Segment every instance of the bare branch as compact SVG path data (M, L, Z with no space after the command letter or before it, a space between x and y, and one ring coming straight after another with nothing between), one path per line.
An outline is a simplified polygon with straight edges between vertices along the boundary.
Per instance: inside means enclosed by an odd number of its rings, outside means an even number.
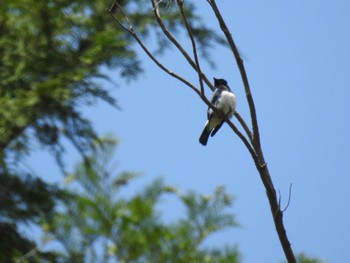
M164 34L174 45L182 54L184 57L195 71L199 74L201 74L201 76L204 81L213 92L214 88L214 87L205 75L197 68L196 64L191 58L181 45L167 29L164 24L160 16L159 6L155 0L151 0L153 7L154 14L158 23Z
M234 115L241 125L246 133L251 143L252 143L253 138L252 133L244 120L237 111L236 111Z
M249 130L245 123L240 121L241 124L251 140L255 153L257 156L258 161L254 160L255 164L265 188L274 222L277 234L286 257L289 263L297 263L286 233L283 221L283 213L280 209L280 198L277 200L276 192L267 166L265 162L263 153L261 147L256 111L244 65L231 34L216 4L215 0L207 0L211 7L228 42L230 46L240 72L244 87L251 117L253 136L249 136Z
M227 119L226 121L227 123L230 127L236 134L239 137L246 147L251 155L256 166L259 165L259 161L257 156L254 150L249 142L246 138L237 128L231 121Z
M198 58L196 45L192 31L192 30L188 22L183 9L183 1L181 0L177 0L178 5L180 9L181 14L187 30L189 36L191 41L193 52L194 57L198 75L199 79L201 93L204 94L204 90L202 74L203 74L200 68L200 66Z
M280 212L284 213L288 208L290 204L292 193L292 184L290 184L289 188L289 192L288 201L286 207Z
M115 21L117 22L120 27L131 35L137 42L144 51L155 64L168 74L182 82L189 87L199 95L200 95L200 91L192 84L190 82L183 78L179 75L171 71L157 60L143 43L134 30L130 21L128 17L125 13L120 5L115 0L113 4L117 5L123 16L127 22L129 26L130 27L126 27L113 13L110 13Z
M254 144L256 144L260 149L260 139L256 113L255 106L252 96L249 83L245 69L243 61L241 57L230 32L216 4L215 0L207 0L213 10L221 28L229 44L232 51L241 75L242 80L244 85L246 96L250 110L252 124Z
M248 140L229 119L225 119L229 126L242 141L251 155L266 190L266 194L268 198L276 229L282 247L289 263L296 263L294 255L287 237L283 222L283 213L290 203L291 189L287 206L282 212L280 208L281 197L277 200L276 192L266 163L263 154L261 147L257 119L254 102L252 97L248 80L242 60L231 35L216 5L215 0L207 0L211 7L230 46L239 69L244 86L247 100L250 111L252 126L252 133L245 122L237 112L235 116L243 128L248 137ZM214 111L218 111L204 95L203 81L213 90L214 88L212 84L200 70L199 62L195 43L191 28L188 23L182 7L182 1L177 0L189 36L191 40L193 52L195 59L195 63L179 43L167 29L160 17L159 3L162 1L151 0L154 14L158 24L165 35L181 53L194 70L198 73L199 81L201 86L200 90L188 81L177 74L171 71L157 60L144 44L133 29L131 22L115 0L112 7L109 9L112 16L122 29L129 33L137 42L144 51L155 64L168 74L182 82L189 87ZM128 23L128 27L123 24L111 11L114 5L118 5L118 12L120 9L123 16Z
M120 5L115 0L113 5L116 5L127 22L130 27L126 27L111 11L112 18L117 22L120 27L132 36L133 36L140 46L155 64L168 74L184 83L185 84L198 94L201 99L205 102L207 106L211 108L215 111L218 111L205 96L204 93L200 92L195 86L177 74L171 71L157 60L147 48L143 43L141 39L139 38L134 30L130 21ZM242 141L245 145L250 153L256 165L258 165L258 159L252 147L248 141L244 136L238 129L231 121L227 119L226 121L231 128ZM112 8L108 9L112 11Z
M130 34L137 41L140 46L155 64L168 74L175 78L179 80L196 92L200 97L207 105L209 107L215 111L218 111L205 96L201 86L201 92L192 84L177 74L171 71L157 60L147 48L143 43L141 39L137 35L133 29L132 24L120 5L115 0L112 6L109 10L113 9L114 5L116 5L129 25L127 28L112 12L110 12L113 18L118 24L121 28ZM230 127L235 133L242 141L245 145L250 153L256 166L259 166L259 161L256 154L254 150L246 138L230 120L226 119L226 121ZM247 126L243 120L238 113L234 113L239 121L248 135L248 136L251 141L251 136L249 136L250 132ZM157 14L157 5L154 4L155 11ZM204 74L200 76L206 77ZM174 41L178 42L174 38ZM194 53L195 51L195 45L194 47ZM185 56L183 52L181 53ZM154 3L154 0L151 1Z

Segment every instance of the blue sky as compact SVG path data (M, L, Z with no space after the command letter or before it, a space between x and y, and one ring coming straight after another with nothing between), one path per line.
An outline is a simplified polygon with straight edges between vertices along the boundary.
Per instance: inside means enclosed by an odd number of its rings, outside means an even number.
M294 251L322 258L327 262L343 262L347 259L350 241L350 191L349 140L350 54L350 2L345 0L327 1L323 0L265 1L251 0L247 1L217 1L219 6L243 57L256 105L263 149L276 189L282 193L282 202L287 203L289 185L293 183L291 203L284 215L285 226ZM116 154L120 170L140 171L145 175L128 186L130 193L136 191L156 177L163 176L166 182L177 187L182 191L193 190L208 195L217 185L224 185L228 192L236 196L236 200L231 210L236 216L242 227L221 232L213 237L207 244L238 244L244 263L265 262L280 262L284 257L273 225L268 203L262 184L247 151L242 143L225 124L205 148L197 141L206 120L206 106L195 93L181 83L165 74L147 59L140 49L140 55L145 71L138 80L130 83L121 81L115 72L109 74L120 86L113 92L123 110L118 111L100 103L96 108L85 110L86 116L90 117L101 134L112 133L121 141ZM248 121L248 110L241 80L230 51L223 47L215 47L212 51L212 57L218 66L214 70L203 63L203 69L209 78L216 77L225 78L236 95L238 112ZM181 73L198 86L197 76L186 64L174 48L160 59L173 70ZM51 160L42 166L43 153L37 153L31 160L30 166L40 174L47 174L47 169L51 169L50 175L43 177L49 181L60 182L63 180L54 169ZM160 204L165 219L170 221L182 216L183 209L166 198ZM205 1L198 1L198 10L209 27L220 30ZM72 153L72 160L78 160L77 156Z

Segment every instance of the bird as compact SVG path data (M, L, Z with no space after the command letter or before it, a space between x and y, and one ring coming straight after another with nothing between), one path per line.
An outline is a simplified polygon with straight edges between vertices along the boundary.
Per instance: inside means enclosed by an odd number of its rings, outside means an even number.
M214 78L214 87L215 89L211 97L210 101L217 110L215 112L212 108L208 107L207 114L207 120L204 127L203 131L199 139L199 141L203 146L207 145L208 140L209 136L213 137L221 127L225 120L230 118L234 115L236 108L236 98L230 89L226 80L224 79L218 79Z

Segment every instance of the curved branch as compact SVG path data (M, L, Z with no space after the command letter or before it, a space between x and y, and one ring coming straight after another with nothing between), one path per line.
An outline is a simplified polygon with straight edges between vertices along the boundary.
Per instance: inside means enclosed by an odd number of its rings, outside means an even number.
M253 137L252 133L244 120L237 111L234 114L234 115L241 125L246 133L251 143L252 143L253 139Z
M239 137L246 147L251 155L255 164L255 165L259 165L259 161L258 157L255 152L248 140L245 137L237 128L230 120L226 120L227 123L230 127L236 134Z
M187 31L191 41L193 52L194 57L197 70L196 70L198 74L200 86L201 93L204 94L204 90L202 74L203 74L200 68L200 66L198 58L196 45L192 31L191 27L190 26L184 13L183 6L183 1L181 0L177 0L178 5L180 9L181 14L185 24Z
M208 86L211 90L215 90L213 86L206 76L197 68L196 64L191 58L181 45L168 30L165 26L161 18L160 17L159 7L155 0L151 0L155 17L156 17L157 22L162 30L164 34L173 44L182 54L184 57L194 70L200 74L204 81Z
M251 92L249 83L242 58L241 57L230 32L216 4L215 0L207 0L210 5L211 6L218 21L221 29L223 32L229 44L232 51L242 78L243 83L245 90L247 101L249 106L252 124L253 134L253 138L254 144L260 148L260 139L256 113L255 106Z
M145 45L143 43L134 30L132 24L120 5L115 1L113 2L113 6L116 5L129 25L129 27L127 27L115 16L113 12L109 11L114 20L116 21L121 28L132 36L137 42L144 51L155 64L164 71L168 74L182 82L189 87L199 95L200 95L200 91L192 84L190 82L183 78L179 75L170 70L162 64L161 64L159 60L155 58ZM113 8L108 9L112 11Z
M123 30L130 34L137 42L144 51L155 64L168 74L175 78L179 80L192 89L202 100L207 106L211 108L215 111L219 111L215 107L206 97L203 92L199 91L195 86L177 74L171 71L157 60L147 48L143 43L141 39L137 35L133 29L132 24L120 5L116 1L112 4L117 6L118 8L127 22L130 27L126 27L114 14L111 10L113 10L112 6L109 11L113 18ZM258 165L258 159L256 154L254 150L249 142L245 137L238 129L230 120L226 119L226 121L231 128L235 133L242 141L247 148L251 155L255 164ZM246 131L248 130L249 139L252 139L249 135L250 131L243 120L237 112L236 115L240 121L240 122Z
M261 147L259 131L256 112L254 103L244 65L231 34L216 4L215 0L206 0L210 5L227 40L230 46L239 69L244 86L247 100L250 111L253 134L252 138L248 135L252 140L252 144L258 160L255 164L265 188L274 222L277 234L286 257L289 263L296 263L296 260L286 233L283 222L283 212L281 211L279 203L277 199L276 192L269 171L265 162L263 153ZM247 133L246 125L241 123Z
M282 211L283 214L288 208L290 204L292 193L292 182L289 187L289 194L287 203L285 207Z
M242 126L249 139L249 141L237 128L229 119L225 120L231 128L244 144L251 155L264 185L269 202L274 221L275 227L285 254L289 263L296 263L295 258L288 239L286 233L283 223L283 211L280 210L280 206L276 194L261 148L258 125L254 102L252 97L248 80L243 63L232 37L216 5L215 0L207 0L211 6L216 16L221 28L224 33L236 60L241 76L243 82L250 111L252 126L252 132L237 112L235 116ZM182 82L189 87L211 108L215 111L217 110L204 95L201 78L213 91L213 86L200 69L194 41L189 25L184 18L185 25L191 39L194 54L196 62L195 63L187 53L166 28L159 14L159 7L155 0L151 0L153 6L154 14L158 23L166 37L175 45L192 67L199 75L201 86L201 91L188 81L177 74L171 71L156 59L143 43L134 30L128 18L116 1L114 0L112 7L109 10L112 16L122 29L129 33L138 43L144 51L155 64L168 74ZM118 5L118 11L120 10L127 22L129 27L126 27L122 22L118 20L113 11L115 5ZM184 15L182 10L183 18Z

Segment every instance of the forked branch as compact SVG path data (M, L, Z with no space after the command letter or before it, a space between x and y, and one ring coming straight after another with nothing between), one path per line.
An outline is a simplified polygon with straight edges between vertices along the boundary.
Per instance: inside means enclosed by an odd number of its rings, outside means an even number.
M258 164L256 167L258 171L265 188L274 222L277 233L279 237L282 248L289 263L297 263L289 241L286 232L283 221L283 211L281 211L279 202L277 199L276 191L273 184L262 150L260 140L259 130L255 106L243 61L239 53L232 36L216 4L215 0L206 0L210 5L229 44L239 69L245 90L247 102L249 107L253 133L252 144L258 159Z
M251 94L250 87L247 75L245 70L243 61L241 58L238 50L230 32L217 6L215 0L207 0L211 7L219 23L220 27L224 34L229 44L231 51L232 51L237 64L238 69L239 69L245 90L247 101L249 106L252 124L253 135L254 143L260 147L260 140L259 131L256 113L253 98Z
M183 8L183 1L181 0L177 0L177 5L178 3L179 8L189 36L191 41L193 53L195 61L196 66L196 70L198 74L200 86L201 94L205 95L204 94L204 88L202 75L202 71L201 71L198 57L197 53L197 49L192 30L188 22L185 14Z
M118 4L117 0L114 0L111 7L109 9L109 11L113 18L123 30L130 34L133 37L143 50L154 63L160 68L168 74L177 79L183 83L194 91L199 95L200 95L200 93L196 87L188 81L179 75L170 70L166 67L156 58L155 57L143 43L142 41L134 30L132 24L130 20L124 11L122 7ZM110 11L110 10L114 10L114 6L117 6L118 9L121 13L123 17L126 21L128 25L127 26L123 24L123 22L118 19L114 13Z
M233 131L241 140L246 147L250 154L258 171L266 191L270 206L276 230L286 257L289 263L296 263L295 257L290 245L283 223L283 212L286 210L281 211L280 207L280 203L277 197L276 192L271 179L267 165L265 162L261 147L259 130L255 107L243 61L241 58L231 34L216 4L215 0L207 0L213 11L232 51L242 78L247 101L249 107L252 126L252 133L241 116L236 111L235 116L241 125L247 137L228 119L226 121ZM197 48L190 24L188 22L183 7L183 1L176 0L186 29L191 42L194 61L182 46L168 30L162 20L160 15L159 2L155 0L151 0L153 12L157 22L164 34L173 45L177 48L193 69L197 72L200 85L200 90L187 80L169 69L160 62L147 48L134 30L131 22L126 14L116 0L113 3L109 10L111 15L121 28L132 36L152 61L160 68L168 74L177 79L193 90L200 97L202 101L215 111L217 110L204 95L204 81L213 91L213 86L206 76L201 70L197 53ZM113 11L116 5L127 25L126 25L116 17Z
M158 24L163 32L164 34L168 39L180 52L187 61L192 68L198 73L211 90L215 89L214 88L213 86L206 76L202 73L193 60L182 46L176 39L169 31L164 24L160 16L159 1L158 4L156 0L151 0L153 8L154 15Z
M108 10L113 18L121 28L132 36L148 56L156 65L168 74L173 77L177 79L193 90L202 100L207 106L211 108L215 111L218 111L205 96L202 92L198 90L195 86L185 79L179 75L175 73L162 64L150 51L144 44L135 31L130 20L124 11L122 7L118 4L117 0L114 0L111 6ZM245 145L250 153L253 159L255 164L258 165L258 160L256 155L249 141L251 138L250 136L248 141L243 134L239 130L230 120L226 120L229 126L242 141ZM165 27L159 16L158 3L152 0L153 7L155 14L159 17L161 25L162 25L164 34L168 31L169 39L171 42L175 41L181 48L180 52L185 56L187 53L182 47L169 32ZM113 10L117 9L121 13L123 18L126 21L127 25L124 25L122 21L115 16ZM244 125L244 130L250 134L249 128L248 128L243 119L240 118L240 123ZM203 77L204 81L207 82L206 76L201 72L201 77ZM193 62L189 56L188 57L193 63Z

